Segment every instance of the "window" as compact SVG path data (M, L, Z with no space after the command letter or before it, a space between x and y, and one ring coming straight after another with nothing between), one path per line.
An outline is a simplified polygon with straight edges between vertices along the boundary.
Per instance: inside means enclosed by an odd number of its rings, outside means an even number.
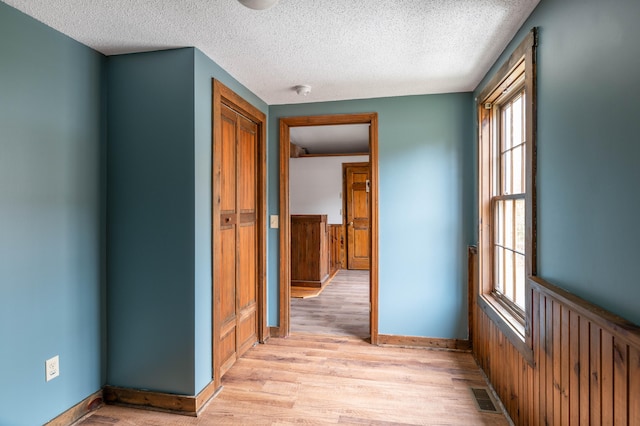
M535 240L535 60L536 30L534 28L478 96L479 142L479 251L480 293L479 302L491 317L511 339L518 342L517 347L530 348L531 291L527 283L527 277L535 274L536 261Z
M525 215L526 180L525 166L526 162L526 121L524 103L526 96L524 87L517 87L517 91L507 88L506 95L517 92L505 101L497 100L492 108L494 116L493 121L498 128L492 132L494 136L492 142L494 154L492 171L493 189L491 196L491 208L493 213L490 218L493 258L493 291L496 297L521 320L524 321L525 298ZM517 83L523 86L523 82Z

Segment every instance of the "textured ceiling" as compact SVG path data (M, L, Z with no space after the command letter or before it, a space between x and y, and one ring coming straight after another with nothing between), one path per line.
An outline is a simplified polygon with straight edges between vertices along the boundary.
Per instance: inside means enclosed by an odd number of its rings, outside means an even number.
M270 105L280 104L464 91L473 90L523 22L540 0L282 0L269 10L257 11L243 7L235 0L3 0L9 4L79 41L107 55L189 46L197 47ZM292 87L299 84L312 85L312 92L305 97L296 94Z

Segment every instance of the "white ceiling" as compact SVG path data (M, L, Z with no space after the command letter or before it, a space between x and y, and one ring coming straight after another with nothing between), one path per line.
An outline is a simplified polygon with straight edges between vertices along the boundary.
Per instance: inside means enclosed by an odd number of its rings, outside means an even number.
M291 142L301 147L306 149L308 154L331 154L354 153L362 153L369 152L369 124L354 124L352 125L336 125L293 127L290 128L290 136Z
M246 8L234 0L3 0L11 5L69 36L107 55L189 46L195 46L270 105L393 96L472 91L540 0L282 0L269 10L257 11ZM305 97L296 94L292 87L299 84L312 85L312 92Z

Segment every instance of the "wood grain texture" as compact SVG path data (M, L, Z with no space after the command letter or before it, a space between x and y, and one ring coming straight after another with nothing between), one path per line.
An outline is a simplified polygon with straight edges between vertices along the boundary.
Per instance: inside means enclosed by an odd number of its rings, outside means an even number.
M224 370L232 364L237 351L241 352L257 340L262 341L268 337L266 316L266 115L220 82L212 79L212 171L211 175L212 199L212 239L213 311L212 324L213 380L218 388ZM238 322L234 331L230 329L235 317ZM239 244L243 247L242 255L237 256Z
M576 425L591 424L640 425L640 347L637 343L640 336L636 326L600 309L590 309L593 305L563 291L539 279L531 279L532 297L532 338L534 363L530 364L485 311L474 305L474 330L473 353L479 364L486 373L516 425Z
M329 224L328 226L330 253L330 271L332 275L341 269L346 269L345 246L345 236L344 225L340 224Z
M370 169L368 163L343 163L344 195L344 206L347 242L346 246L347 268L351 269L366 270L370 269L370 199L369 195Z
M378 339L378 345L404 347L423 348L444 349L466 351L471 351L471 345L468 340L456 339L433 338L425 337L413 336L391 335L379 334Z
M291 286L316 287L321 288L330 277L330 256L329 235L327 225L327 215L291 215L290 231L291 235Z
M105 425L179 425L238 424L256 425L291 424L464 425L507 425L507 419L501 414L494 414L478 411L468 387L487 387L486 382L470 353L372 346L358 338L342 336L295 334L287 338L272 338L265 344L252 348L229 371L223 379L223 390L199 413L198 418L113 406L102 407L92 416L80 422L78 426Z
M64 412L45 424L47 426L66 426L72 424L84 416L100 408L103 404L103 391L99 390Z
M129 406L134 406L140 408L162 410L178 414L195 416L197 412L196 407L196 400L194 396L172 394L135 389L105 386L103 390L105 403Z
M204 389L195 396L181 395L172 394L135 389L105 386L102 392L104 393L104 402L110 404L128 406L152 410L159 410L177 414L192 416L197 416L202 409L222 388L217 387L214 381L211 381Z
M297 333L344 335L364 339L369 338L369 271L340 270L318 297L307 299L291 299L291 333Z

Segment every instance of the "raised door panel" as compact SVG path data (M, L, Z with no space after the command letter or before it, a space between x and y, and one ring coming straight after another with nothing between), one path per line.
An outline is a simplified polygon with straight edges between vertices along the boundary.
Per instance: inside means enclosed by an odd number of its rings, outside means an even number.
M235 319L236 309L236 258L235 254L236 248L236 238L235 227L228 227L225 229L221 229L220 233L221 245L222 249L219 255L220 268L219 283L220 287L218 311L219 313L218 317L222 324Z
M222 107L222 138L220 142L220 160L221 165L220 172L220 213L236 213L236 207L236 134L237 130L235 113L227 108Z
M239 117L239 129L237 150L239 170L238 171L238 204L240 211L244 213L249 212L256 212L257 195L256 191L257 177L256 169L257 163L257 126L243 117ZM255 222L255 216L252 221Z

